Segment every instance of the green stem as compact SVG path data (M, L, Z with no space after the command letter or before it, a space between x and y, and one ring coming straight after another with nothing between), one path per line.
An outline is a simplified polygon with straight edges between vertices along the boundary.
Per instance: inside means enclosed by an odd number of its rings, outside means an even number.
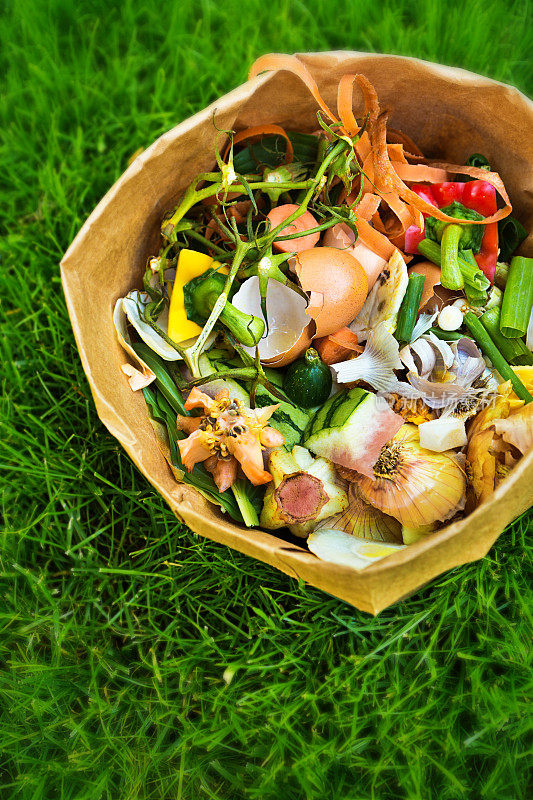
M469 284L473 288L480 291L490 288L490 282L479 268L472 265L459 256L458 261L461 272L465 283ZM426 238L419 243L418 248L418 252L434 263L441 267L442 263L441 247L435 242Z
M307 235L329 229L339 222L339 220L335 218L319 225L315 227L311 228L292 234L283 235L278 238L274 239L274 241L282 241L300 238Z
M412 273L409 277L408 285L398 314L398 320L395 335L396 339L400 342L410 342L417 316L422 295L425 280L425 276L417 273Z
M262 247L267 243L272 243L277 235L279 233L296 219L303 215L307 209L309 203L313 195L325 173L329 165L339 154L345 150L347 146L347 142L340 140L323 161L311 183L312 184L306 193L304 198L298 208L277 226L258 241L258 246ZM276 184L277 188L281 187L281 184Z
M504 357L511 365L533 365L533 354L529 350L521 338L507 338L501 333L500 326L500 309L495 307L485 312L479 319Z
M512 339L526 334L533 305L533 258L515 256L511 261L501 309L501 331L504 336Z
M458 261L458 250L463 231L461 225L451 224L447 224L444 229L441 241L441 283L443 287L453 290L463 289L464 285L464 281Z
M194 239L215 253L222 256L227 256L229 252L225 250L212 242L194 230L190 230L186 232L186 235Z
M533 398L524 385L500 352L486 329L472 311L467 313L464 317L464 323L467 327L475 341L479 344L483 352L490 360L495 368L505 381L511 381L515 394L527 404L533 400Z
M185 389L191 389L197 386L209 383L215 380L232 378L230 379L248 381L253 380L256 376L256 369L249 367L251 368L238 368L214 372L209 374L192 380L186 383Z
M174 229L178 223L187 213L193 206L202 201L216 195L221 191L221 183L216 183L199 190L194 189L193 193L187 190L181 202L169 219L165 221L162 228L164 234L168 239L172 236ZM317 183L313 178L307 181L280 183L276 184L276 188L289 190L296 189L313 189ZM260 181L259 182L249 183L248 188L253 191L258 189L263 190L272 188L272 182ZM227 193L236 193L243 194L247 193L247 188L239 183L228 186Z
M198 360L210 334L225 306L233 283L240 266L246 254L247 250L255 245L242 241L238 236L236 250L231 267L227 276L224 288L220 296L217 300L210 315L203 328L195 344L186 351L191 370L193 377L199 377L199 369Z
M466 335L457 331L444 331L440 329L435 327L431 327L429 332L433 333L436 337L442 340L447 341L458 341ZM467 338L471 337L466 337Z
M468 303L472 306L485 306L488 300L488 296L486 291L478 291L465 282L464 291ZM462 251L462 258L471 264L475 269L479 269L474 256L473 251L471 249Z
M246 482L241 479L232 484L231 489L243 518L244 524L248 527L252 527L260 525L257 513L247 493Z

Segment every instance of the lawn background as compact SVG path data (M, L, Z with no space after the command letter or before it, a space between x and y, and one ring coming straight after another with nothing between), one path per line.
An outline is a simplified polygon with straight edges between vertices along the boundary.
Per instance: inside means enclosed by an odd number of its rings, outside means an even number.
M2 531L0 542L0 798L32 800L222 799L287 800L433 800L521 800L526 794L531 589L525 539L531 517L510 526L484 561L453 570L412 598L372 618L315 589L302 586L270 568L195 535L181 526L98 420L76 350L61 290L58 261L89 212L121 173L133 152L246 79L250 63L263 52L346 48L404 54L468 68L533 92L531 3L430 1L284 2L185 0L167 3L54 0L3 2L0 20L0 182L2 187L0 265L2 407L0 417Z

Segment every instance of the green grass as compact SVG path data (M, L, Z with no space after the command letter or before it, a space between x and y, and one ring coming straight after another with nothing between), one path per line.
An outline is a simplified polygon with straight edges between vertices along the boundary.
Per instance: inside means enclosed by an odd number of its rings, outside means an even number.
M245 79L250 62L262 52L344 48L396 52L466 67L533 92L531 3L430 1L282 2L187 0L171 3L12 0L4 5L0 21L2 238L0 244L1 359L0 460L2 470L0 554L0 797L9 800L178 800L275 800L418 800L519 800L526 797L531 590L525 539L532 522L524 517L509 528L484 561L453 570L416 595L373 619L315 589L303 587L268 567L194 535L180 525L99 422L77 354L63 300L58 271L60 257L94 204L124 169L132 152Z

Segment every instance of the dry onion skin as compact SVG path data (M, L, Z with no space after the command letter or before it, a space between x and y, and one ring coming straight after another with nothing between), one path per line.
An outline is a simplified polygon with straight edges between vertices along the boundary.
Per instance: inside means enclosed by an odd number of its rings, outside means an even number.
M465 473L454 454L431 452L420 447L416 425L405 424L391 441L383 447L380 455L373 469L374 477L357 476L356 480L363 496L367 501L409 528L417 528L447 520L464 507L466 488Z
M320 522L315 528L314 533L324 529L344 531L352 536L374 541L397 543L402 543L401 525L398 521L367 502L357 484L350 481L348 488L348 507L341 512Z

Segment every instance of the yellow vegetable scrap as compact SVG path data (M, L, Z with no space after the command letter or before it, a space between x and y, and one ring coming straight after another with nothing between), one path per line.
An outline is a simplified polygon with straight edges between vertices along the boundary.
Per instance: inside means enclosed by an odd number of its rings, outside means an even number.
M184 293L183 288L186 283L202 274L211 268L218 268L223 274L227 274L227 268L221 266L208 255L190 250L182 249L179 256L176 275L171 296L168 321L168 334L171 339L178 344L199 335L202 329L198 324L188 319L186 313L184 303Z

